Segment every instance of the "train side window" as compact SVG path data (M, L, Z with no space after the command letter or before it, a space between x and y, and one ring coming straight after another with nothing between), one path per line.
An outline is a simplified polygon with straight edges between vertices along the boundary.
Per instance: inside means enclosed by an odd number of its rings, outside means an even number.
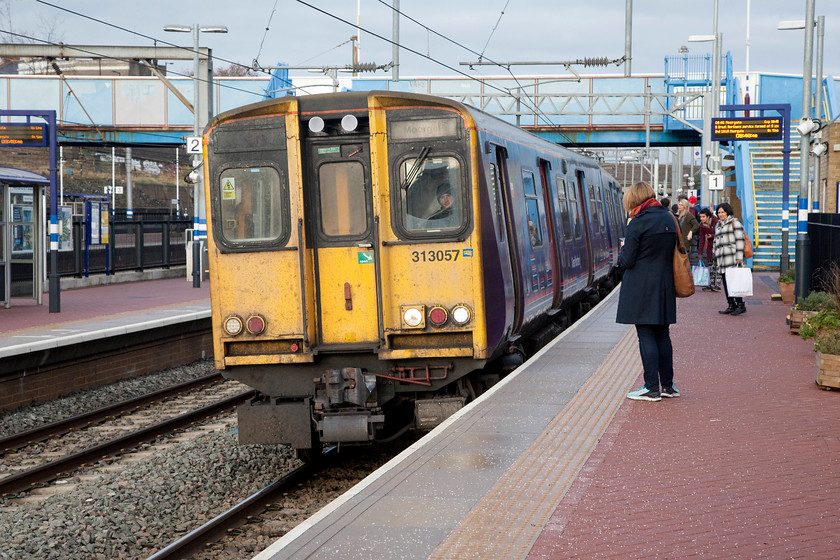
M606 218L604 201L603 192L603 184L599 184L594 186L595 192L596 204L598 208L598 214L599 228L602 232L606 231Z
M356 161L325 163L319 167L319 192L321 219L321 229L324 234L330 236L346 236L363 234L368 229L363 165Z
M572 180L569 186L568 193L568 203L569 211L572 217L572 223L574 227L574 237L579 240L582 236L582 233L580 215L577 192L578 192L578 187L576 181Z
M227 241L239 243L244 242L259 242L274 241L281 237L284 231L282 196L285 186L281 184L280 172L271 167L249 167L247 168L229 168L222 171L219 182L221 217L221 233Z
M530 171L523 171L523 183L525 200L528 222L529 236L532 247L537 247L542 245L542 236L537 194L534 174Z
M402 225L408 232L419 233L435 233L447 230L454 231L462 228L467 216L466 194L461 179L461 165L455 157L447 156L425 157L418 162L417 157L404 160L399 166L400 197L400 210Z
M594 184L590 183L588 188L589 194L590 206L590 210L592 214L592 218L591 222L593 226L598 225L598 232L601 228L599 224L603 224L603 219L599 207L596 192L596 188Z
M566 180L557 176L558 205L560 210L560 216L564 239L567 240L571 240L572 235L570 215L569 210L566 191Z

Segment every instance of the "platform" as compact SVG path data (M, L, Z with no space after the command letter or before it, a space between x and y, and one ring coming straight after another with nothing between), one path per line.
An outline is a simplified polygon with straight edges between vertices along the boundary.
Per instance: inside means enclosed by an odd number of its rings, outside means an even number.
M675 351L675 383L683 396L657 403L628 401L624 393L642 384L635 330L614 322L617 292L509 377L344 495L255 557L259 560L297 558L457 559L674 558L835 558L840 546L840 440L835 429L840 419L840 392L821 391L814 382L815 355L811 343L790 334L784 319L789 307L769 297L776 291L775 276L757 274L746 314L734 317L717 314L726 305L722 293L700 292L678 303L678 324L671 328Z
M138 375L199 359L211 354L209 281L196 289L184 277L137 282L118 283L61 291L61 313L49 313L48 294L40 306L33 300L13 300L10 308L0 308L0 408L11 408L130 375Z

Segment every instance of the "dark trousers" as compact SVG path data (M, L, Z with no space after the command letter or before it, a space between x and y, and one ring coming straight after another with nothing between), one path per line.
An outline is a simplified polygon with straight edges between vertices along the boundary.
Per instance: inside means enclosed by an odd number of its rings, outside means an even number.
M660 391L660 383L662 388L668 388L673 387L673 350L669 332L669 325L636 325L637 334L644 373L645 387L652 391Z
M744 305L742 297L731 297L728 295L728 291L725 274L725 268L722 275L723 281L723 286L726 296L729 307L734 307Z

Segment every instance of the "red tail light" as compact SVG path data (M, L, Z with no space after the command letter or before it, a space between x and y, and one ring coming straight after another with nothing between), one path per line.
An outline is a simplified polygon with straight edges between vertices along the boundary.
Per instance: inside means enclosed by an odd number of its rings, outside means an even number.
M250 334L255 335L261 334L265 330L266 324L264 318L258 315L251 315L247 320L246 324L246 328Z

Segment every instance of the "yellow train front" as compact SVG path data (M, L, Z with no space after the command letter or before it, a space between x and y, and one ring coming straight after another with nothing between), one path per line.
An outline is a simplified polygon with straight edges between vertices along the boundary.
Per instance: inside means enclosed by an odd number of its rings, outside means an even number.
M321 442L368 442L398 433L405 428L431 428L476 394L476 373L490 360L521 354L515 341L561 304L559 265L535 264L535 256L516 256L511 223L489 209L503 210L488 184L496 170L482 159L487 153L472 110L458 103L428 96L383 92L363 92L291 97L267 101L222 113L207 128L204 140L212 314L216 366L228 376L257 389L261 396L238 410L241 443L284 443L301 450L319 449ZM595 286L594 261L582 277L581 286ZM540 201L544 228L546 210ZM513 291L523 297L517 305ZM527 239L527 224L520 237Z

